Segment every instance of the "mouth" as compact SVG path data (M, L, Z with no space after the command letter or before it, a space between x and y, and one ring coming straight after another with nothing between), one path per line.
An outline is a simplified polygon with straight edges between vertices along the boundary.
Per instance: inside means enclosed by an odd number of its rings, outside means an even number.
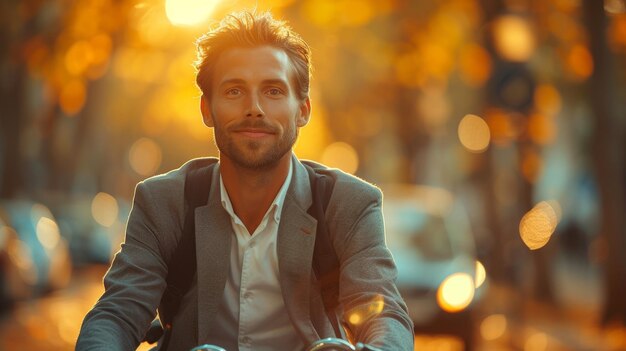
M269 130L263 129L251 129L245 128L247 129L243 129L235 130L235 133L250 138L261 138L273 135L275 133Z

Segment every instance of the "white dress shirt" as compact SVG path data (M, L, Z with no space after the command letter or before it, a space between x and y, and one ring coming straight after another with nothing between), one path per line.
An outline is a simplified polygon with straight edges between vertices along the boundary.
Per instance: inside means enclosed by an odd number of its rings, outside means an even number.
M290 164L289 171L284 183L254 233L250 234L244 224L234 212L231 202L220 175L221 202L225 210L229 213L235 236L231 242L230 268L225 286L224 294L216 316L216 328L210 332L210 342L229 350L250 351L293 350L302 350L305 346L298 336L290 320L283 301L279 278L277 247L277 234L285 198L292 176L292 165Z

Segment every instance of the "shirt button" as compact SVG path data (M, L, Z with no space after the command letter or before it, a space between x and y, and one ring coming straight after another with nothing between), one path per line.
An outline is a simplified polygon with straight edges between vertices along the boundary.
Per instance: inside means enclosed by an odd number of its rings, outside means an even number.
M244 292L243 298L246 299L250 299L252 297L252 293L250 292L246 292L245 294Z
M241 337L240 340L241 343L248 344L251 342L251 338L247 336L243 336L245 337Z

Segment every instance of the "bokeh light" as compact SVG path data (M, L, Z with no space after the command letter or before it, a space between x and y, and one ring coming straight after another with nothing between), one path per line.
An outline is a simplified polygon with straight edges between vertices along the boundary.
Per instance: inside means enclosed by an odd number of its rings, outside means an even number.
M67 52L65 58L65 62L67 69L69 73L75 75L79 75L83 73L91 63L95 55L90 43L85 40L79 40L73 44Z
M64 84L61 91L59 99L59 103L62 110L69 116L73 116L77 114L83 107L85 103L87 93L86 88L84 82L78 79L74 79Z
M525 214L521 220L519 227L520 235L525 245L531 250L536 250L546 245L557 227L559 219L556 212L549 202L542 201Z
M395 71L396 80L397 80L399 84L409 87L418 87L424 85L427 79L425 68L422 58L419 52L415 51L410 51L412 52L405 53L398 56L393 64Z
M609 44L611 45L614 51L626 50L626 11L614 17L610 24L608 31Z
M521 170L522 174L526 180L530 183L536 183L537 180L543 168L543 160L541 156L538 151L532 148L526 148L523 152L521 158Z
M442 87L435 85L426 85L423 89L420 97L417 102L417 110L429 132L436 135L445 131L446 123L449 118L451 110L451 103L448 98L445 91Z
M61 238L59 228L57 224L53 219L46 217L41 217L37 223L36 228L36 234L38 239L45 248L49 250L52 250L58 245Z
M160 165L162 160L162 153L159 145L151 139L147 138L140 138L132 144L128 155L130 164L133 170L140 175L145 176L153 175Z
M362 323L380 314L383 310L385 305L384 302L384 298L380 295L376 295L372 300L348 312L348 316L347 320L350 324L357 325Z
M536 106L538 110L547 115L552 116L556 115L561 110L562 102L561 96L558 90L553 85L549 84L540 84L535 88L534 97L535 106Z
M104 32L91 38L90 43L92 54L90 58L90 63L85 74L89 79L95 80L103 76L108 68L113 44L110 36Z
M472 152L482 152L486 150L490 141L490 132L489 127L485 121L479 116L469 114L464 116L458 127L458 136L461 143L466 149Z
M540 113L532 113L528 118L528 135L532 141L539 145L546 145L552 143L555 139L557 134L557 130L556 121L554 117L550 117L544 114Z
M488 340L495 340L501 338L505 333L507 329L507 320L504 314L492 314L483 319L480 325L480 333L483 339Z
M626 5L623 1L619 0L604 0L604 8L607 13L615 15L616 14L621 14L626 13Z
M327 165L327 166L340 169L347 173L354 174L358 168L359 162L359 158L355 149L350 145L344 142L335 142L326 147L321 156L321 162Z
M548 338L546 334L542 332L535 332L527 338L524 344L524 351L544 351L548 349Z
M512 115L500 109L490 109L485 115L487 124L488 124L493 143L499 146L504 146L508 145L517 138L520 132Z
M459 67L460 75L464 82L470 86L475 87L480 87L484 85L492 72L492 61L490 56L486 49L477 44L471 43L464 46L461 51L459 58Z
M437 294L437 301L439 305L444 311L451 312L457 312L466 308L472 301L475 291L475 285L474 278L465 273L454 273L446 278L440 285Z
M486 276L486 271L484 266L480 261L476 260L476 271L475 276L476 274L475 280L475 284L476 288L479 288L485 282L487 275Z
M118 217L119 211L119 207L116 199L112 195L102 192L100 192L94 196L91 205L91 209L92 215L96 222L105 227L111 227L116 221Z
M7 263L15 267L17 271L16 275L11 269L6 272L5 282L7 289L11 290L11 294L17 297L29 297L32 292L30 288L35 285L38 279L38 274L30 248L26 243L19 239L19 234L11 227L0 225L0 231L2 231L5 242L3 243L7 256Z
M519 16L509 15L505 15L497 19L494 24L494 44L497 51L502 57L511 61L522 62L527 61L534 52L536 44L533 32L529 21Z
M581 44L575 44L570 50L567 55L566 60L566 67L575 80L584 80L590 77L593 72L594 66L593 59L587 47Z

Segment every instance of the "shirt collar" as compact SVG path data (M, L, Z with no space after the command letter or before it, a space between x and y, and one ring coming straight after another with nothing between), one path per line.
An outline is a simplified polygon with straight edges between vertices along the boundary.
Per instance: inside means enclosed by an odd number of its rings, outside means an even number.
M288 188L292 178L293 170L293 162L291 158L289 160L290 163L288 173L283 184L280 189L272 203L268 209L265 215L266 217L273 209L273 216L276 223L280 223L280 217L285 200ZM232 218L238 218L235 213L230 199L223 183L222 176L220 172L220 188L221 202L223 207L228 213ZM218 173L219 171L219 163L218 165Z

